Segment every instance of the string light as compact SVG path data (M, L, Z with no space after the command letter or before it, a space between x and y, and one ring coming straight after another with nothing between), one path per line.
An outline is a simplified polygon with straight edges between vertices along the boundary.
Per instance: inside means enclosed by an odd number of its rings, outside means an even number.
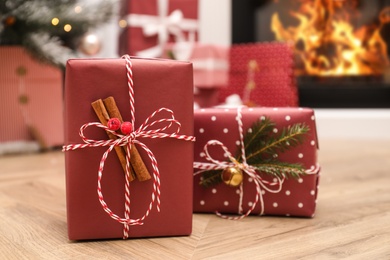
M71 31L72 27L70 24L66 24L64 27L64 31L69 32Z
M75 6L74 11L76 13L80 13L82 11L82 7L80 5L76 5L78 6Z
M53 26L57 26L59 23L59 19L55 17L55 18L52 19L51 22Z
M123 19L119 21L119 25L122 29L123 28L127 27L127 21Z

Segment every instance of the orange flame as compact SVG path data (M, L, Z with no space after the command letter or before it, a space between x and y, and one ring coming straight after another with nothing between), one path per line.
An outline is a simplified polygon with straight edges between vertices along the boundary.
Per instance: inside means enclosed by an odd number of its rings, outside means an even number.
M389 62L386 43L383 39L380 33L385 23L390 23L390 7L383 8L379 16L379 24L375 26L365 26L355 29L350 22L350 16L348 8L354 7L355 1L349 2L347 7L347 1L339 0L316 0L302 2L299 11L290 11L290 15L299 21L296 27L290 26L285 28L280 20L278 12L273 14L271 20L271 29L274 33L277 40L294 42L298 60L297 65L298 65L297 74L330 76L349 75L375 75L382 74Z

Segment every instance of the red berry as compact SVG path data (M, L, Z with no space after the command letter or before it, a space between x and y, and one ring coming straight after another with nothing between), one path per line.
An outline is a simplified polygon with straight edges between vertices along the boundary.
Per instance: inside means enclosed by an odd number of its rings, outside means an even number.
M121 132L125 135L127 135L131 133L133 129L132 124L129 122L123 122L121 125Z
M119 119L117 118L112 118L107 122L107 126L110 130L115 131L116 131L121 128L121 123Z

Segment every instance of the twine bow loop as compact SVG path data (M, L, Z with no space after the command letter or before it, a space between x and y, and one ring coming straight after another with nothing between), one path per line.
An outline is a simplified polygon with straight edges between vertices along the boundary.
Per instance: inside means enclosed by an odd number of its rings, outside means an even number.
M140 126L135 132L136 137L147 137L154 138L163 137L167 137L171 135L176 135L180 132L181 126L180 122L175 119L173 111L167 108L160 108L152 113ZM164 117L160 115L165 113L169 115Z

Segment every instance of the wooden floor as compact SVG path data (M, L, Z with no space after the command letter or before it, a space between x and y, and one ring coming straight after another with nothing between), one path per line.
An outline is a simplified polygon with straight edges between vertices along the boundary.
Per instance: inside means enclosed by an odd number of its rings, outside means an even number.
M0 259L205 259L338 259L342 258L355 259L390 259L390 142L321 140L319 159L323 169L321 177L317 213L314 219L267 217L251 217L238 221L232 221L221 219L213 215L194 215L193 224L193 235L186 237L80 242L70 242L67 238L64 173L64 155L58 151L39 154L0 157Z

